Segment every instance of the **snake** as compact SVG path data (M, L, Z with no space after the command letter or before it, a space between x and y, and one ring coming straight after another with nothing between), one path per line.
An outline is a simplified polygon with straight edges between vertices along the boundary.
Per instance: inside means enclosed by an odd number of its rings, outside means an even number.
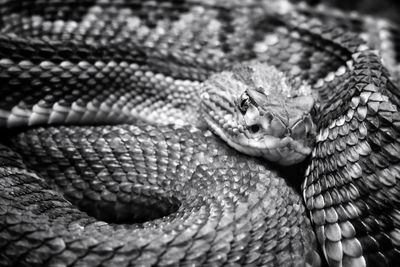
M396 266L400 261L400 174L399 112L400 102L397 36L398 28L390 21L353 12L349 13L322 5L314 6L286 1L106 0L2 0L0 4L0 266L368 266Z

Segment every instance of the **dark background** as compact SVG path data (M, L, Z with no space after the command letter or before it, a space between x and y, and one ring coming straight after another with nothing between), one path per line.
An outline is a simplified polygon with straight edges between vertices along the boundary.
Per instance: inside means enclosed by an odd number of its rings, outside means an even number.
M379 16L387 18L400 25L400 1L396 0L360 0L356 1L346 0L306 0L309 4L313 5L321 2L331 6L337 7L344 10L356 10L362 13L370 14L375 16ZM300 2L295 0L294 2Z

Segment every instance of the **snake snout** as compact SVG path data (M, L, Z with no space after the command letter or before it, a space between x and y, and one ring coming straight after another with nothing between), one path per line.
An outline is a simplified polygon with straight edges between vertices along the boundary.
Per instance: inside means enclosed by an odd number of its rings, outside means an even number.
M306 116L300 116L293 119L287 119L283 120L280 116L275 116L271 123L271 135L282 138L287 137L291 137L294 139L298 139L305 135L309 131L311 127L310 122ZM248 127L252 129L259 125L255 124Z
M296 140L300 140L306 138L310 134L312 134L315 130L315 125L311 118L311 114L307 114L298 118L295 122L291 124L290 128L287 129L291 132L291 137Z
M314 104L314 100L312 96L308 95L306 96L300 96L292 99L287 105L286 111L287 119L283 121L287 127L287 136L289 136L296 140L306 139L315 129L315 125L312 119L311 112L313 108Z

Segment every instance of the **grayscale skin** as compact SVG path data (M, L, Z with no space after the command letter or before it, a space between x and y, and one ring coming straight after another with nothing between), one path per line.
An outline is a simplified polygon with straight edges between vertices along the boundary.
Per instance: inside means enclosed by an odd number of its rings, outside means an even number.
M213 75L203 86L201 112L210 128L231 146L240 151L249 155L260 156L270 161L276 162L281 165L291 165L301 162L311 153L316 133L316 127L310 114L315 102L311 89L308 85L296 79L291 80L287 75L266 63L254 62L248 62L237 66L228 71Z
M398 27L387 21L320 5L308 6L297 1L221 0L150 0L115 1L111 0L26 1L4 0L0 2L0 204L0 266L322 266L320 256L325 257L326 266L398 266L400 259L400 111ZM309 154L306 171L289 177L303 185L300 191L290 184L284 172L270 161L288 165L301 160ZM294 171L297 166L286 166L284 170Z

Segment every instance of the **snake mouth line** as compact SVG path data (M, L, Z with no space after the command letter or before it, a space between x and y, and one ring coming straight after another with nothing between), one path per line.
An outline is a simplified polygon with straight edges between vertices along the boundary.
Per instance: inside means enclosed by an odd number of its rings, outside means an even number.
M228 135L226 131L215 122L213 118L209 114L205 114L204 118L214 133L226 142L232 147L241 152L249 155L263 157L271 161L276 162L282 165L290 165L299 162L312 152L310 147L306 147L299 142L290 137L280 138L270 136L266 136L262 138L250 138L245 136L244 134Z

